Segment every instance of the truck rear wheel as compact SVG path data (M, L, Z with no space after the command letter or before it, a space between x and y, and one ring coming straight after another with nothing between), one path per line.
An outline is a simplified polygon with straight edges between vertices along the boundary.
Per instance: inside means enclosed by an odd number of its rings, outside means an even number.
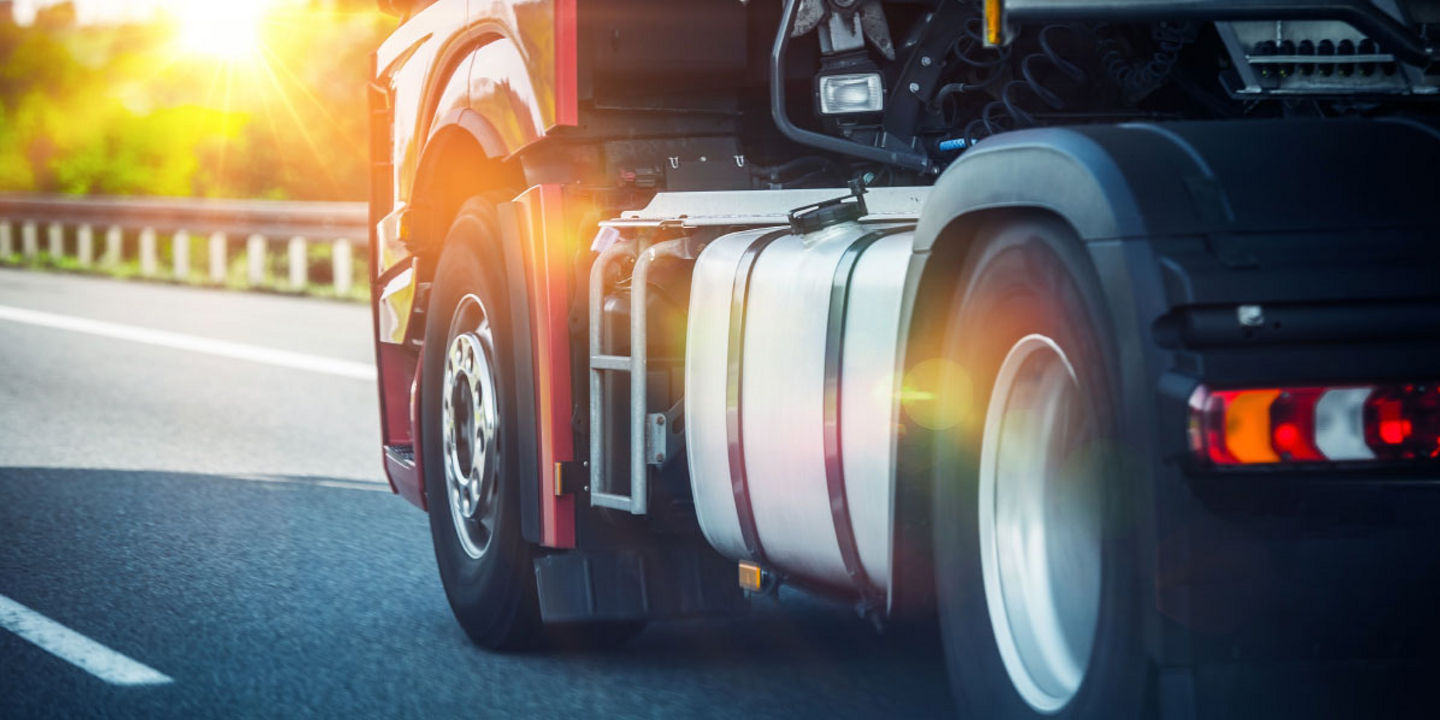
M532 646L542 637L530 549L521 536L518 491L515 407L518 389L510 358L511 343L526 341L515 337L509 323L509 304L498 263L483 257L480 251L498 236L492 204L476 198L462 206L449 231L436 271L426 321L420 409L426 496L437 563L444 588L455 617L475 644L492 649L514 649Z
M1068 226L1047 216L1008 216L990 219L977 236L951 309L944 345L948 368L939 393L942 406L972 408L952 435L936 445L934 519L937 598L951 684L960 704L976 718L1133 717L1141 714L1150 671L1140 644L1132 532L1136 515L1126 502L1128 480L1116 471L1116 403L1110 361L1114 356L1098 309L1103 307L1096 281L1084 273L1089 266Z

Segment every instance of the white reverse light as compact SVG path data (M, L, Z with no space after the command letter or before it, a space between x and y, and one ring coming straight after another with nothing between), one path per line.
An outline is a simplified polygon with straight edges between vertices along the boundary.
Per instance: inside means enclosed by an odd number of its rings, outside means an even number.
M820 112L825 115L877 112L883 110L884 100L881 76L877 73L827 75L819 77L819 90Z
M1375 453L1368 447L1365 437L1364 405L1373 390L1372 386L1355 388L1329 390L1322 395L1316 404L1314 411L1315 445L1329 460L1367 460L1375 458Z

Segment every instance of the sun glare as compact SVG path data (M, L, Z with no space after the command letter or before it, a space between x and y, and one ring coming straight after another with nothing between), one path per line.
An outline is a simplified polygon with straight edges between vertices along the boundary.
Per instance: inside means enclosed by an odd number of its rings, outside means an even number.
M261 27L272 4L263 0L224 0L216 2L199 2L195 0L181 1L171 6L178 24L177 37L180 48L188 53L228 61L240 61L259 56L262 49Z

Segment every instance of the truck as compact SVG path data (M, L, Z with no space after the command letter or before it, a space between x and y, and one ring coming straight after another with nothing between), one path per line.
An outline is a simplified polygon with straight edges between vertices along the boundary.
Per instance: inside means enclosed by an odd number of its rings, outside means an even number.
M1376 663L1424 667L1435 647L1440 494L1440 2L1417 0L380 0L403 20L372 56L370 248L384 467L394 492L428 512L441 583L460 627L483 649L531 648L559 635L619 643L653 619L733 614L782 583L843 600L879 628L936 623L957 708L972 718L1198 717L1269 705L1263 668L1339 668L1342 682L1310 682L1285 714L1343 709L1347 689L1401 678ZM1407 685L1390 702L1422 697Z

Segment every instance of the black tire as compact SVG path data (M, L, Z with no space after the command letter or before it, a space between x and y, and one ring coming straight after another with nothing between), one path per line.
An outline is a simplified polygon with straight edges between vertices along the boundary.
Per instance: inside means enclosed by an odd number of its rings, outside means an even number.
M426 495L437 565L449 604L460 625L475 644L488 649L505 650L532 648L542 639L530 545L521 537L519 491L527 479L518 477L516 404L518 393L527 392L514 372L511 350L516 342L529 342L511 327L509 299L497 253L483 254L499 247L493 204L477 197L463 204L448 232L436 270L426 320L420 408ZM446 476L442 410L447 351L458 333L454 324L463 301L468 314L477 299L487 321L495 401L498 406L498 483L491 498L496 504L492 527L484 533L485 545L478 559L464 548L454 515Z
M940 408L966 402L973 410L935 446L933 522L937 601L950 684L965 718L1133 718L1147 715L1153 673L1142 643L1134 534L1140 513L1133 503L1134 478L1123 475L1116 460L1118 389L1115 350L1096 276L1069 226L1049 216L1009 214L988 218L975 236L948 313L943 349L950 368L938 388ZM1046 508L1029 514L1047 524L1070 492L1082 492L1090 528L1094 562L1073 562L1090 582L1065 584L1069 555L1045 545L1047 586L1068 589L1049 593L1051 606L1066 608L1054 617L1087 617L1066 627L1094 627L1089 644L1068 641L1083 634L1056 633L1075 660L1087 659L1077 675L1041 675L1016 658L1042 645L1014 627L1009 618L1027 616L1022 583L1003 580L1030 575L1003 575L1000 553L981 549L1030 545L1004 540L1050 536L985 530L980 501L984 491L993 508L1020 507L999 502L1001 487L1046 487L1035 495L1044 501L1024 506ZM1027 407L1026 400L1044 395L1008 390L1029 372L1024 347L1060 347L1050 364L1063 368L1066 398L1060 421L1043 427L1076 427L1079 439L1065 438L1063 456L1091 464L1025 465L1039 483L1001 483L1000 439L984 444L986 415L1002 365L1007 368L1001 408ZM1022 429L1011 435L1010 427L1026 427L1024 414L1011 426L1008 414L1004 423L991 420L992 437L1004 438L1015 457L1028 457ZM1001 508L990 511L988 527L1019 528ZM1020 681L1009 668L1022 677L1072 677L1070 684ZM997 606L1022 609L993 620L990 595L1002 598ZM981 485L981 453L991 457L989 489ZM1070 586L1088 588L1080 599L1066 596ZM1059 490L1075 476L1075 486L1092 492ZM1019 567L1031 556L1011 551ZM1036 687L1064 687L1048 695ZM1033 450L1048 460L1056 452ZM992 583L986 587L986 562Z

